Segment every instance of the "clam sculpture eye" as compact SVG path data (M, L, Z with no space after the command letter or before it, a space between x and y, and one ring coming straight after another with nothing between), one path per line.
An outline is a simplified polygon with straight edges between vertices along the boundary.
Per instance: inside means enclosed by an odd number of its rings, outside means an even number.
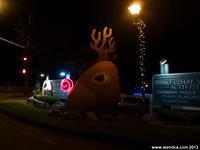
M100 72L102 73L95 74L92 78L92 82L96 84L107 84L111 81L111 77L110 73L106 72Z

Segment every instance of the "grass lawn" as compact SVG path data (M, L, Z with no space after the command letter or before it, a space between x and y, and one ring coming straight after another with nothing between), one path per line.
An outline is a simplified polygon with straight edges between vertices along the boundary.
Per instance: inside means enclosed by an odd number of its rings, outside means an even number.
M136 118L128 120L115 120L117 121L109 120L99 120L95 121L89 120L67 120L63 118L56 116L48 116L48 110L40 109L41 108L36 108L30 104L28 104L24 101L18 101L16 102L0 103L0 109L11 114L43 124L46 124L55 127L77 132L82 131L80 132L95 133L102 133L110 135L115 135L129 137L127 138L140 140L149 143L160 143L171 144L175 143L184 144L200 143L200 127L190 127L176 126L161 124L151 124L145 121L140 118Z

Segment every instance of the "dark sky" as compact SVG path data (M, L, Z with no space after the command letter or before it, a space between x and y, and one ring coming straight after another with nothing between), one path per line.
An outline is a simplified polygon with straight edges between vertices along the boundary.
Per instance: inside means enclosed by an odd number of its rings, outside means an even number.
M31 10L31 43L30 48L31 58L31 67L33 76L40 72L57 72L65 68L70 61L74 60L75 68L82 68L81 64L86 60L91 59L89 55L93 56L90 52L89 43L91 30L94 28L101 29L105 26L113 27L113 35L115 38L117 49L118 58L115 62L119 67L120 74L125 78L134 78L135 69L136 33L136 29L131 23L131 17L126 7L133 1L127 0L84 0L86 1L78 0L71 1L61 0L60 1L34 0L30 1L22 0L15 1L7 0L9 6L6 12L1 15L0 24L0 32L4 37L23 43L22 37L20 41L19 34L16 34L15 28L19 29L27 27L28 10ZM200 29L200 24L198 20L200 19L200 6L198 1L166 0L143 0L143 9L141 17L147 25L145 32L147 43L147 67L149 79L152 74L159 73L159 59L166 58L169 60L170 72L199 72L200 70L198 59ZM21 50L4 43L0 41L0 48L7 52L6 56L1 55L1 65L5 60L10 60L10 65L8 73L15 67L19 60L13 60L13 58L21 54Z

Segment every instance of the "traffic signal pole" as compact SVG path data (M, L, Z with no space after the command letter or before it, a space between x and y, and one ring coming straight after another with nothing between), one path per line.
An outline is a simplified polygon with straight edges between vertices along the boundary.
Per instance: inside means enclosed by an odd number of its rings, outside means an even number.
M23 49L26 50L27 48L26 47L21 45L9 40L2 37L0 37L1 42L2 41L10 44ZM23 70L21 70L23 75L25 75L24 90L24 95L27 96L28 90L28 76L27 69L25 73L23 73Z
M26 46L26 50L25 48L26 52L24 53L28 54L30 49L30 32L31 18L31 13L29 10L28 23L28 30L27 37ZM24 90L25 94L23 95L28 96L28 83L30 71L28 70L26 70L25 79L24 85L25 91ZM23 59L24 62L27 63L26 61L30 61L28 59L29 59L26 55ZM26 59L24 59L25 57Z
M28 30L27 37L26 46L23 46L14 42L9 40L2 37L0 37L0 41L2 41L15 46L20 48L24 49L26 54L28 54L28 53L30 49L30 33L31 17L31 11L29 11L28 22ZM28 69L27 71L27 67L26 67L26 71L24 74L22 70L22 74L25 76L24 89L25 87L24 91L24 95L27 96L28 94L28 79L30 71ZM25 60L24 59L24 57L22 61L24 61L26 62L24 63L28 63L26 61L30 61L28 59L26 56L27 59Z

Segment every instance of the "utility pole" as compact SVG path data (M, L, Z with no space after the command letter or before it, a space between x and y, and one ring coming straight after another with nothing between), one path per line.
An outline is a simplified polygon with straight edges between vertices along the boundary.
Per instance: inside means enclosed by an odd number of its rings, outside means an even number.
M27 39L26 44L25 55L26 53L29 57L30 51L30 32L31 18L31 12L29 9L28 18L28 24ZM24 85L25 91L25 96L29 95L28 94L28 83L30 71L29 69L28 71L25 75L25 81ZM27 63L26 65L28 65Z

